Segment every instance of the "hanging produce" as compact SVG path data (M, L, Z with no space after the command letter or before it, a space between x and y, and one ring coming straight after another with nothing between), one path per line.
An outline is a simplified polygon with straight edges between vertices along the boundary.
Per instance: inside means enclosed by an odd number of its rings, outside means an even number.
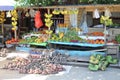
M53 15L51 14L49 14L45 13L45 24L48 28L48 30L46 30L47 35L48 34L52 34L53 31L50 30L50 28L53 24L53 20L51 20L51 19ZM50 35L49 36L50 38Z
M61 14L66 15L64 14L68 14L68 10L64 10L66 9L62 10L61 11L60 10Z
M5 19L5 12L1 11L0 14L0 24L4 23Z
M46 12L45 17L45 25L49 28L52 26L53 22L51 19L52 15L53 14L47 14Z
M113 24L112 19L111 20L109 16L101 16L100 21L100 23L105 24L103 25L109 26Z
M107 8L105 8L105 13L104 11L105 14L103 15L111 17L112 15L109 9Z
M97 18L96 19L100 18L100 15L98 9L95 9L93 13L93 18Z
M13 28L12 29L13 31L17 30L17 23L18 15L16 10L14 10L12 11L11 12L12 19L11 17L12 21L12 24Z
M54 9L52 13L56 15L59 15L60 14L60 10L56 9Z
M43 21L42 23L40 11L37 11L35 15L35 27L38 29L43 26Z

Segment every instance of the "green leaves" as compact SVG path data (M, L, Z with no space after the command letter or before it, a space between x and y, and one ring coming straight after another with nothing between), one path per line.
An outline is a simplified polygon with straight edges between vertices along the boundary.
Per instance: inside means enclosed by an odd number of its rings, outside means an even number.
M54 2L57 2L57 5L59 5L63 4L70 5L68 4L71 0L68 0L68 3L63 3L65 1L61 0L14 0L19 3L17 4L22 7L23 6L45 6L54 5ZM79 0L78 2L74 4L74 3L75 2L70 2L73 3L74 5L77 4L75 5L83 3L84 4L90 4L88 3L92 4L90 3L95 4L119 4L120 2L120 0ZM75 0L73 0L73 1L74 1Z
M55 1L53 0L16 0L14 1L18 2L18 6L22 6L20 7L27 6L46 6L50 5Z

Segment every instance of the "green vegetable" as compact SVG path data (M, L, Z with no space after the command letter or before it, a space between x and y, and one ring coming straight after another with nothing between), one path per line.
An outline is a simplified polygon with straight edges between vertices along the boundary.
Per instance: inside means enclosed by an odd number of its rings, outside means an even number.
M96 71L100 68L99 67L98 65L89 64L89 68L88 66L89 70Z
M107 55L109 56L104 56L100 54L95 54L97 55L91 55L90 58L89 63L90 61L89 67L88 65L89 70L93 70L91 71L96 70L102 70L103 71L107 69L105 68L107 68L109 64L115 64L119 61L116 59L112 58L112 56Z
M98 59L94 59L89 61L91 62L89 63L98 64L99 62L99 60Z
M110 63L112 62L112 56L106 56L106 60Z
M114 59L109 63L113 64L117 64L118 63L118 59Z

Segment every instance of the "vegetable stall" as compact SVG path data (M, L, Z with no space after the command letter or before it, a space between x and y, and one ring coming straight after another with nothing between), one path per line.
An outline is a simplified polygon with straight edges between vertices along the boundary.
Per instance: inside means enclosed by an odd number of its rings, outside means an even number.
M9 13L12 15L11 19L12 29L14 32L14 36L12 36L12 38L5 41L6 47L9 48L12 46L15 46L16 51L22 51L27 52L30 54L25 58L13 58L13 60L4 66L3 69L16 70L20 72L18 73L35 74L41 74L45 75L50 74L54 74L65 70L62 64L68 64L73 61L73 65L77 63L86 63L88 64L88 68L93 71L100 70L106 70L107 66L111 64L117 64L119 61L119 49L118 49L120 41L119 38L120 36L115 34L112 28L108 28L113 24L113 22L111 18L111 12L115 12L117 11L119 12L120 5L80 5L60 6L54 5L56 6L36 7L18 7L14 10ZM86 16L88 12L92 12L95 19L99 19L99 21L102 26L103 27L93 29L88 27L87 24L87 16ZM109 55L108 50L112 45L115 45L114 49L116 52L114 54L118 56L114 58L113 56ZM103 13L105 14L100 15L99 12ZM85 56L85 59L81 59L81 57L84 58ZM115 9L117 8L118 10ZM115 35L114 37L113 34ZM112 38L111 37L112 34Z

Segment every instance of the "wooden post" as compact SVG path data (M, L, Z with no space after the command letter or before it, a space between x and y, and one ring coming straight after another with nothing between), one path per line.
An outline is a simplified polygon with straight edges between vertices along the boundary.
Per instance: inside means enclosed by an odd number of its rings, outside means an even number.
M47 9L48 13L49 15L50 13L50 9ZM50 27L47 29L50 30Z
M107 37L106 30L107 32L106 28L106 25L104 25L104 33L105 43L106 45L106 35Z
M1 24L2 29L2 33L4 36L4 23Z
M2 34L3 38L2 39L2 43L4 43L4 23L1 24L2 30Z
M17 30L14 30L14 35L16 41L17 39Z

